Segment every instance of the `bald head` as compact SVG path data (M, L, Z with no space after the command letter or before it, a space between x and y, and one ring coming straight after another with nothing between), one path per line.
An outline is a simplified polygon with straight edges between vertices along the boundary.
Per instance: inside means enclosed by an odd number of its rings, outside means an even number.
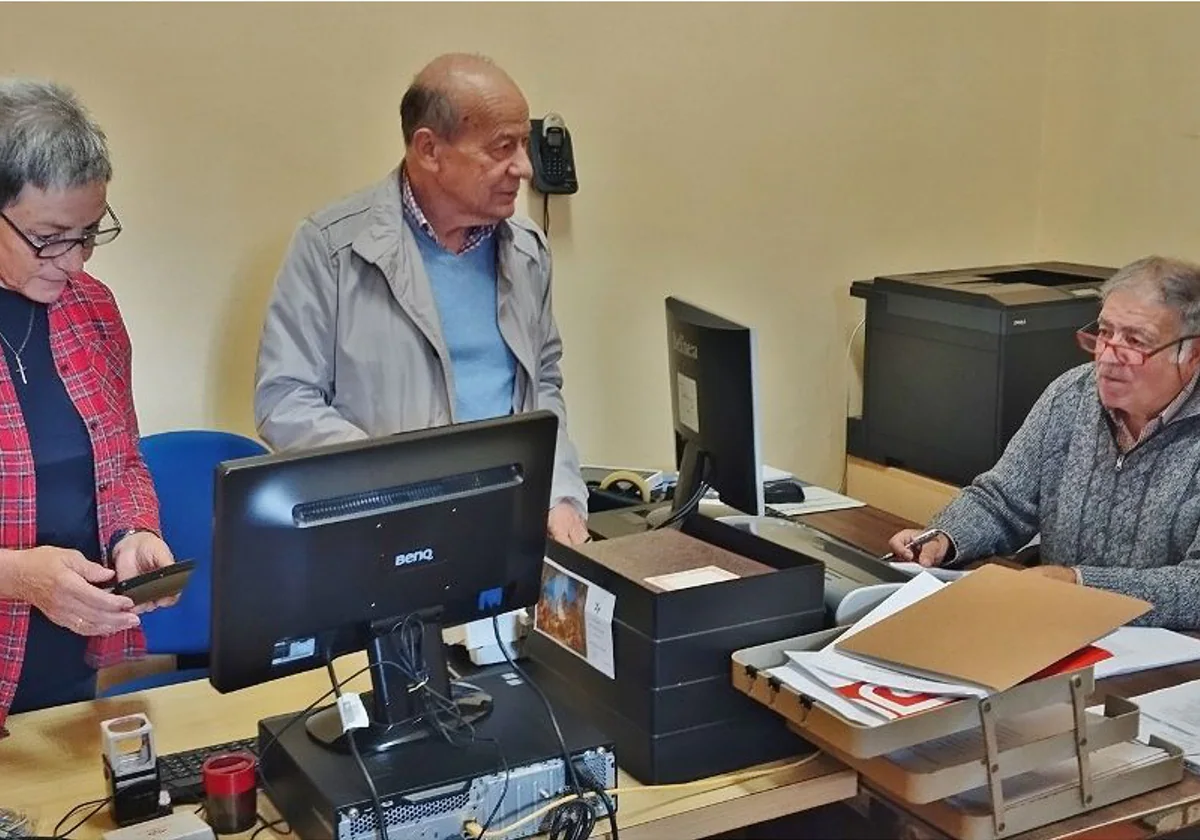
M477 55L453 53L437 57L419 72L404 95L400 107L402 131L406 146L410 146L418 129L426 128L445 140L453 141L479 119L479 113L487 111L491 102L519 100L524 103L524 98L514 81L490 59Z

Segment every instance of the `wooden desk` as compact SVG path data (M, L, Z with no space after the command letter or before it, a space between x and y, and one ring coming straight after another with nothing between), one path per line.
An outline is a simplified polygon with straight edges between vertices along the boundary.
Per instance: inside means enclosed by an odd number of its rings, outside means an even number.
M888 541L893 534L906 528L921 527L906 519L871 506L822 513L809 514L797 518L802 522L879 557L889 552Z
M1154 837L1185 827L1200 824L1200 777L1187 771L1181 782L1019 836L1020 840L1059 840L1067 837L1091 840L1128 840ZM908 520L868 506L863 508L800 517L805 523L878 555L887 552L887 539L899 529L918 526ZM880 836L903 837L907 840L946 840L946 835L912 815L900 804L861 780L860 791L854 803L855 809L867 815L881 828ZM1096 704L1109 694L1129 697L1200 678L1200 661L1102 680L1097 685Z
M141 710L154 722L158 749L162 754L253 735L258 718L299 710L328 689L327 677L319 670L222 696L202 681L116 698L15 716L8 722L12 736L0 742L0 805L31 813L39 830L47 833L73 805L105 795L99 757L99 721ZM855 773L824 756L801 767L739 783L716 784L711 790L658 791L624 796L619 803L619 825L627 838L695 838L719 833L856 796ZM1200 778L1188 773L1182 782L1025 835L1023 840L1050 840L1054 838L1145 838L1200 821ZM873 553L882 554L892 533L913 523L891 514L868 507L804 517L804 522ZM865 785L854 804L890 826L881 836L933 838L941 835ZM1128 696L1200 677L1200 662L1103 681L1099 690ZM88 840L111 828L106 810L72 836ZM362 666L364 658L360 655L339 660L338 673L347 674ZM639 784L622 772L619 783L623 787ZM362 678L351 685L362 691L367 683ZM263 814L274 815L273 809L263 801Z
M259 718L301 710L328 689L328 679L322 669L220 696L205 680L118 697L13 716L7 724L12 736L0 741L0 807L13 808L33 816L38 832L49 835L57 821L77 804L106 796L101 768L99 722L133 712L145 712L153 724L158 752L166 753L253 736ZM621 795L617 822L624 838L698 838L853 797L857 789L856 773L825 755L805 764L741 782L715 783L711 789L656 791ZM87 840L113 828L106 809L71 836ZM366 664L360 653L338 661L338 674L349 674ZM636 781L621 772L619 787L641 787ZM275 811L263 797L259 807L264 816L275 817ZM349 685L360 692L370 686L364 675ZM598 824L597 836L608 827L604 821ZM265 830L259 838L280 836Z

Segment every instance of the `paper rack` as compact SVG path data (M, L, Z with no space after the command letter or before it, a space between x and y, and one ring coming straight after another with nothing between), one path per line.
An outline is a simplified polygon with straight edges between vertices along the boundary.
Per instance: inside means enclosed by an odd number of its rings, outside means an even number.
M1091 668L1026 683L979 700L966 699L872 727L851 722L767 673L787 663L787 651L819 650L835 640L846 628L835 629L737 651L733 656L733 683L737 689L783 716L795 732L856 769L869 785L904 803L904 807L948 834L963 840L993 840L1035 828L1179 781L1183 773L1182 750L1156 738L1148 746L1135 743L1138 724L1137 705L1119 698L1108 698L1101 714L1087 712L1087 701L1095 686Z

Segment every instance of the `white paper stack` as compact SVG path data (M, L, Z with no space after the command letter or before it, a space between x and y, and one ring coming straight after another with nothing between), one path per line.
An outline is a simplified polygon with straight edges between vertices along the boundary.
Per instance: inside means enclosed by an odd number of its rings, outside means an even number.
M1200 639L1195 638L1162 628L1138 627L1123 627L1097 641L1095 645L1111 653L1113 657L1096 664L1095 675L1097 679L1200 660Z
M874 726L944 705L964 697L982 697L991 692L982 686L946 682L891 669L841 653L831 644L819 651L788 651L789 663L767 672L803 695L810 697L851 721L866 726ZM923 573L916 576L843 633L839 641L846 639L932 594L946 585L931 574Z

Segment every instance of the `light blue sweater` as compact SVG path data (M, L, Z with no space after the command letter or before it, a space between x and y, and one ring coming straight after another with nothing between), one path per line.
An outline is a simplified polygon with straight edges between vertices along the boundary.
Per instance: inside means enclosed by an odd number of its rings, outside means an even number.
M419 230L414 231L441 321L443 336L450 354L455 388L455 421L460 422L509 415L513 410L516 361L499 330L497 314L496 240L494 235L464 254L452 254Z

